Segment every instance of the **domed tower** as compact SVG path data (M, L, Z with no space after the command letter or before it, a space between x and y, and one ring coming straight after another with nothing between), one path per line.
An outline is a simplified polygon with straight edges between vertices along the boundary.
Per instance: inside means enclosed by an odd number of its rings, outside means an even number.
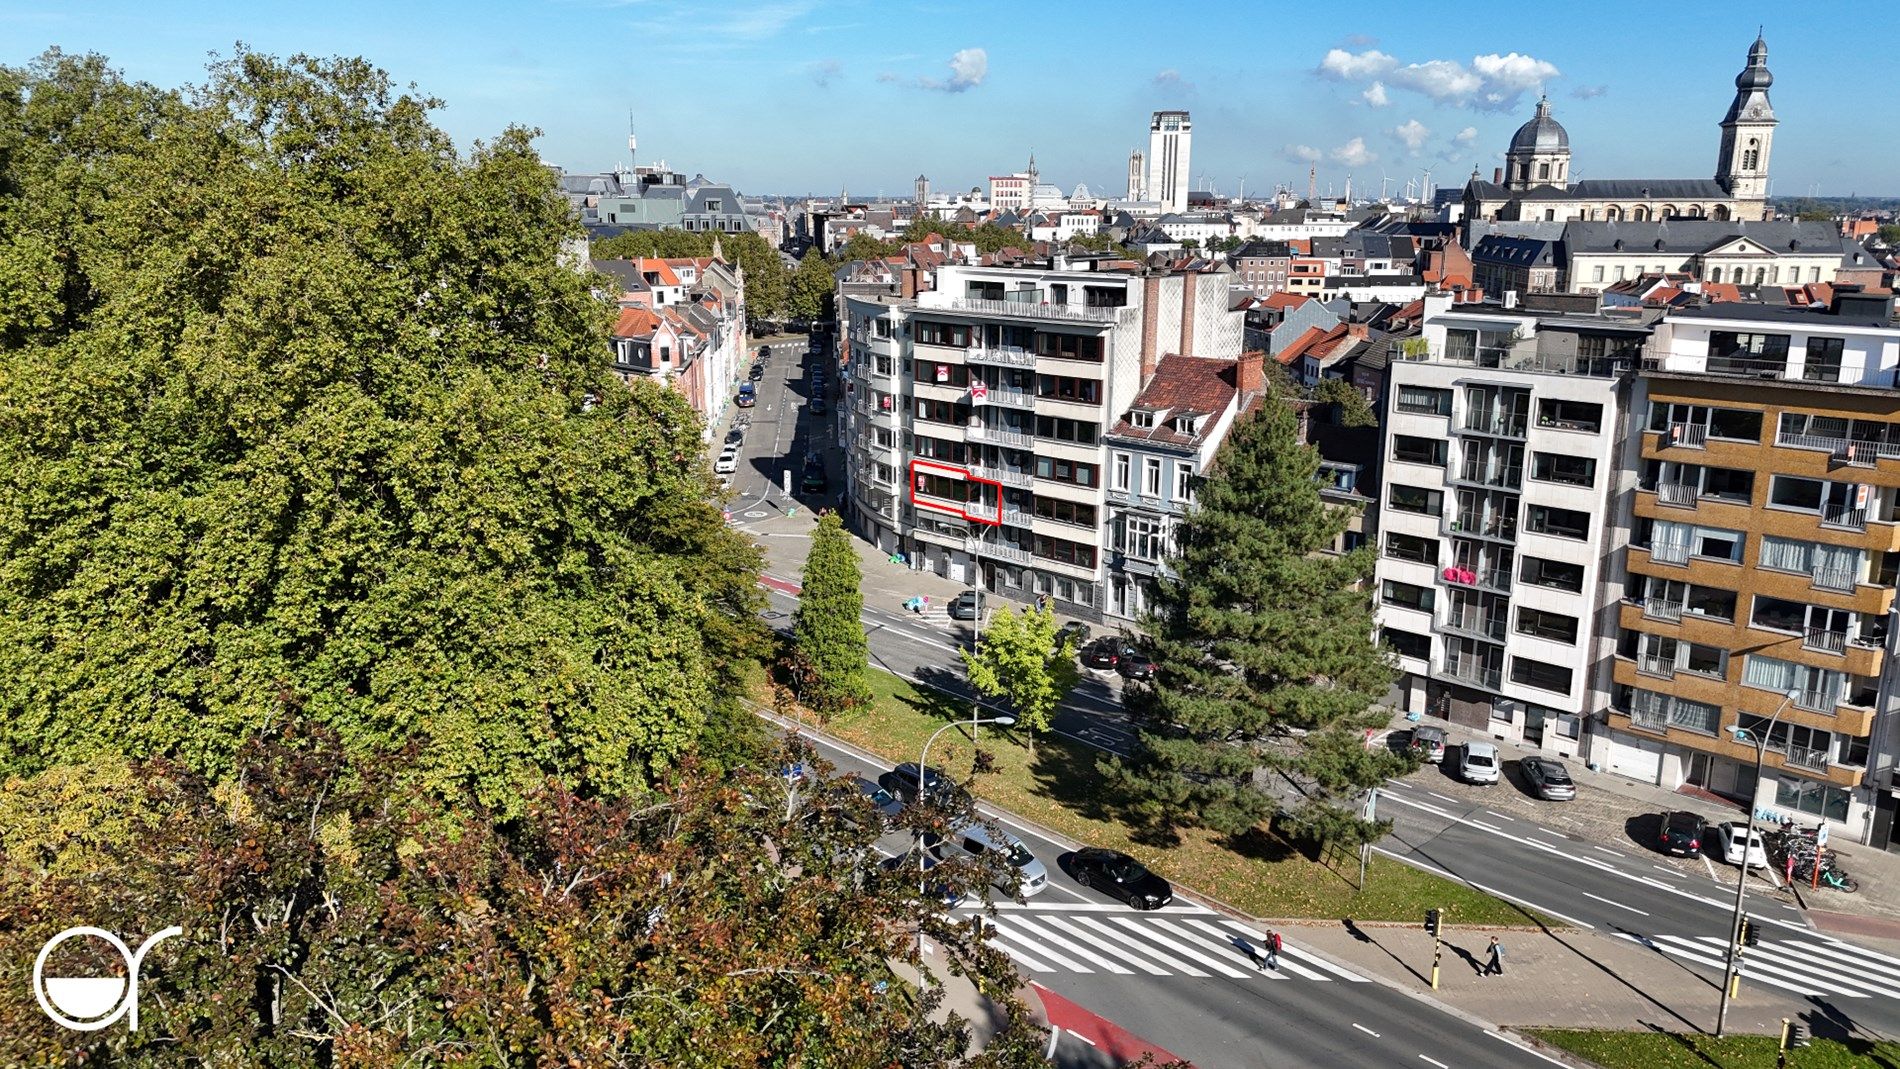
M1748 51L1747 65L1735 80L1736 96L1721 124L1722 133L1716 180L1735 200L1754 202L1759 208L1738 210L1738 216L1745 219L1765 218L1769 163L1773 132L1777 124L1768 93L1773 78L1766 65L1767 46L1760 36Z
M1539 100L1534 118L1520 127L1514 135L1506 154L1505 185L1508 190L1520 191L1546 185L1567 186L1570 155L1567 133L1563 126L1551 117L1551 108L1547 96Z

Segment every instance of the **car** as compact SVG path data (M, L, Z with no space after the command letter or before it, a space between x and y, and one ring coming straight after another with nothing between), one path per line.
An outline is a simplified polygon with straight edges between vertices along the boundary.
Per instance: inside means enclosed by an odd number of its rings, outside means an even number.
M742 408L752 407L756 402L756 391L752 383L746 382L739 386L735 399L735 404Z
M735 446L727 446L719 455L714 466L715 473L723 475L735 473L739 457Z
M1077 621L1070 621L1061 626L1055 636L1055 647L1058 651L1066 644L1070 644L1078 651L1084 648L1090 640L1091 630L1087 624Z
M1459 770L1461 779L1473 784L1494 785L1499 782L1500 759L1497 748L1492 742L1472 741L1464 744Z
M726 446L736 446L742 444L745 434L745 429L736 425L729 430L725 440Z
M926 794L934 804L943 805L956 800L963 790L941 770L933 766L925 766L920 774L918 763L905 762L880 776L876 783L908 804L915 804Z
M808 458L801 476L800 485L803 492L822 494L828 490L828 477L822 462L814 458Z
M1430 763L1440 763L1445 755L1448 738L1444 729L1435 726L1425 725L1413 729L1410 744L1411 749L1419 754L1423 761Z
M1658 840L1659 848L1662 852L1678 856L1694 856L1700 852L1703 840L1709 835L1705 820L1698 814L1686 811L1665 811L1661 816Z
M1116 669L1123 678L1131 680L1148 681L1153 679L1155 671L1155 663L1136 646L1126 645L1120 652Z
M771 346L761 346L758 352L758 361L761 363L767 362L772 354Z
M1003 854L1009 869L994 881L994 886L1001 890L1026 897L1035 895L1046 887L1048 880L1047 868L1033 854L1019 838L1005 834L999 838L982 824L972 824L938 843L940 850L979 859L991 852Z
M937 858L925 853L920 863L914 862L909 855L901 854L886 859L879 864L882 869L895 875L908 878L911 886L916 886L916 882L922 878L919 869L926 873L941 863ZM935 881L929 887L930 892L941 900L945 908L953 909L962 903L962 895L943 882Z
M973 589L968 589L956 596L948 605L947 612L951 619L975 621L982 610L982 598L979 592Z
M1123 644L1112 637L1106 637L1095 640L1082 648L1080 657L1085 667L1101 669L1114 669L1119 661Z
M749 369L748 376L750 380L756 382L763 378L765 371L763 364L755 363Z
M1528 784L1537 796L1546 800L1574 800L1576 796L1575 784L1562 762L1549 758L1537 756L1529 756L1519 760L1519 766Z
M826 402L823 397L815 397L810 401L808 406L810 411L815 415L823 415L827 413Z
M904 803L884 787L861 776L852 778L854 784L879 812L885 828L892 826L905 807Z
M1715 834L1721 846L1724 860L1730 864L1741 866L1745 849L1749 868L1765 868L1769 864L1763 836L1751 826L1732 822L1724 822L1717 825Z
M1070 858L1070 873L1081 886L1098 888L1140 910L1159 909L1172 901L1172 887L1166 880L1150 872L1135 859L1123 853L1107 849L1090 847L1077 850Z

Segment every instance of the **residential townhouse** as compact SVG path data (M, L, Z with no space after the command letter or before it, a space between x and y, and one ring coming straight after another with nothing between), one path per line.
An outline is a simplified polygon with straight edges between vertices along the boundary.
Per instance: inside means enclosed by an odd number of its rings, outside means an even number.
M1260 298L1285 291L1292 252L1285 241L1253 241L1247 243L1232 254L1231 259L1235 269L1236 287Z
M724 261L715 245L715 256L694 258L650 258L592 262L595 269L620 284L620 314L610 334L616 372L627 381L636 376L656 378L679 389L704 419L706 436L727 410L746 363L745 296L743 270Z

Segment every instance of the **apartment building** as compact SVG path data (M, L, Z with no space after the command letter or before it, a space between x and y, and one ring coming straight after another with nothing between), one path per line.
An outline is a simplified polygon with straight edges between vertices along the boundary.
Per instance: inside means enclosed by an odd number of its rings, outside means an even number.
M1687 783L1750 803L1759 815L1828 820L1838 833L1889 847L1894 838L1892 678L1896 573L1900 573L1900 335L1893 322L1893 298L1842 290L1825 309L1724 304L1674 311L1661 320L1638 381L1626 462L1637 482L1620 517L1629 530L1606 730L1593 747L1593 759L1617 771L1671 787ZM1766 768L1757 783L1755 743L1734 738L1737 725L1768 738Z
M1070 259L1060 253L1048 260L1013 266L946 264L936 268L933 287L912 297L844 294L847 482L850 515L861 534L915 566L1026 602L1046 595L1066 614L1099 619L1104 607L1107 548L1104 434L1132 404L1164 355L1173 351L1234 360L1240 353L1242 315L1228 308L1228 269L1200 260L1175 268L1146 268L1109 256Z
M1425 298L1421 343L1391 349L1377 576L1381 635L1397 651L1403 671L1399 686L1403 707L1566 756L1582 753L1588 717L1599 708L1590 667L1608 648L1607 630L1597 612L1612 529L1606 521L1631 381L1649 330L1632 320L1465 303L1439 292Z

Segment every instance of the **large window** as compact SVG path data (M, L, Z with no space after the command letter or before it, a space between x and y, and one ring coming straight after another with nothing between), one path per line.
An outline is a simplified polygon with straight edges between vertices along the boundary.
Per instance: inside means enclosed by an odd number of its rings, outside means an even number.
M1167 554L1165 529L1159 520L1140 516L1128 515L1121 518L1116 540L1117 548L1131 558L1146 561L1159 561Z
M1099 429L1097 423L1050 416L1036 416L1036 437L1085 445L1095 444Z
M1581 592L1584 580L1584 569L1582 565L1526 556L1520 559L1520 580L1528 584L1573 592Z
M1176 461L1173 472L1174 477L1173 500L1180 502L1191 502L1194 482L1194 468L1191 463Z
M1741 563L1745 536L1741 532L1667 521L1645 521L1649 529L1647 542L1652 560L1662 563L1685 563L1688 557L1694 556L1734 563Z
M1429 637L1384 626L1380 632L1382 641L1400 655L1415 659L1424 660L1429 658L1431 643Z
M1435 539L1425 538L1394 532L1386 532L1386 555L1394 559L1423 563L1435 566L1438 561L1439 542Z
M1580 511L1537 505L1532 505L1527 508L1528 521L1526 526L1529 531L1570 539L1585 540L1589 537L1590 518L1588 514Z
M1038 375L1037 380L1037 396L1041 398L1086 403L1098 403L1100 398L1100 384L1099 380L1064 376Z
M1715 331L1710 334L1707 368L1710 373L1753 376L1768 375L1777 376L1785 371L1789 346L1788 335Z
M1383 583L1382 592L1382 599L1385 603L1411 609L1430 612L1434 606L1435 593L1433 588L1388 580Z
M1395 434L1393 441L1393 460L1443 467L1447 462L1448 446L1447 440Z
M1160 459L1151 457L1143 459L1142 493L1147 496L1159 497L1161 484L1162 463Z
M1540 399L1538 406L1538 425L1547 428L1595 433L1600 432L1602 423L1602 404L1556 399Z
M1847 821L1850 795L1848 790L1823 783L1783 774L1777 778L1776 802L1779 806L1838 822Z
M1452 392L1448 389L1413 386L1401 386L1398 391L1396 405L1398 411L1403 412L1448 416L1452 408Z
M1588 487L1593 485L1596 471L1596 460L1588 457L1540 452L1533 452L1532 479Z
M1097 485L1099 474L1097 465L1041 456L1037 456L1036 461L1035 476L1039 478L1091 487Z
M965 365L940 362L918 357L915 361L914 371L915 379L918 383L951 386L961 388L969 384L969 370Z
M1838 671L1799 664L1751 653L1745 659L1743 681L1745 685L1784 694L1792 693L1796 695L1794 703L1798 707L1815 711L1832 712L1843 696L1846 676Z
M1570 668L1518 656L1512 658L1511 679L1514 683L1539 689L1567 694L1571 690L1572 672Z
M1769 535L1761 537L1758 565L1762 568L1812 576L1817 584L1833 590L1851 591L1859 580L1863 569L1863 550Z
M1435 516L1442 515L1443 495L1442 491L1397 484L1392 484L1389 491L1389 505L1392 510Z
M1046 496L1037 496L1034 500L1034 515L1044 519L1093 529L1096 525L1097 515L1095 507Z
M1814 381L1839 382L1844 344L1844 339L1814 337L1807 340L1802 379Z
M948 424L963 425L968 423L970 412L969 406L919 397L915 399L915 415L918 420Z
M1113 455L1112 468L1112 488L1118 491L1127 491L1130 486L1132 461L1130 454L1119 452Z
M1574 645L1577 639L1579 621L1575 617L1524 606L1518 610L1516 629L1518 633Z
M1035 536L1033 552L1035 556L1080 567L1094 567L1096 550L1093 546L1039 534Z
M1041 355L1051 357L1101 362L1104 354L1104 343L1102 337L1066 334L1038 333L1036 337L1036 352Z
M963 325L956 325L926 321L916 321L913 326L914 340L919 343L964 348L970 345L970 327Z
M1776 474L1772 480L1769 501L1774 506L1806 511L1819 512L1825 493L1826 485L1823 481Z

